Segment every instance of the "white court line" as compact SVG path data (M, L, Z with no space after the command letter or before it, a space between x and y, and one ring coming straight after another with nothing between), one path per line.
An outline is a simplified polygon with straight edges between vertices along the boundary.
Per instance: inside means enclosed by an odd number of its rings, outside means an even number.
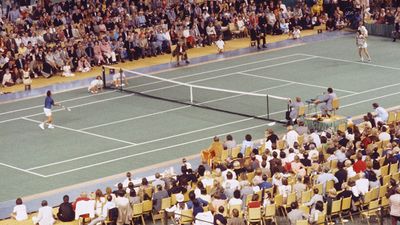
M288 55L277 57L260 60L259 60L252 62L240 64L232 66L225 67L217 69L209 70L192 74L179 76L174 78L170 78L170 80L176 80L191 77L199 75L211 73L236 68L243 66L251 65L259 63L264 62L272 61L287 58L296 56L299 54L291 54L289 55ZM150 85L165 82L163 81L154 81L156 82L152 82L131 87L125 88L128 89L128 90L136 87L140 87ZM137 77L130 78L130 79L143 77L135 71L131 71L131 73L137 74ZM234 74L232 73L227 73L230 74ZM189 83L191 82L186 82Z
M265 76L260 75L256 75L248 73L242 72L237 72L240 74L247 76L255 77L260 78L271 80L273 80L285 82L290 82L301 85L305 86L321 88L326 89L329 87L317 85L300 82L293 81L282 79ZM346 90L335 88L333 89L343 92L354 94L358 94L357 92Z
M23 169L10 165L4 163L0 163L0 165L16 170L30 174L44 178L47 176L34 172L32 172L28 170Z
M178 144L177 145L169 146L162 148L157 149L143 152L114 159L97 163L82 167L80 167L70 170L60 172L48 175L45 175L46 178L49 177L67 173L72 172L83 169L89 168L95 166L104 164L124 159L140 155L148 154L151 153L161 151L175 147L198 142L204 140L206 140L213 137L206 137L208 138L196 139L196 140ZM368 99L348 104L341 106L341 108L346 108L355 105L374 100L388 97L400 94L400 92L396 92L396 93L389 94ZM254 128L255 127L249 127L251 128L247 128L235 131L229 132L222 134L217 135L219 136L226 135L232 133ZM126 146L122 147L108 150L109 152L116 151L120 151L118 150L129 148L135 146ZM272 113L269 115L273 115L281 113L287 111L285 110L281 111L280 111ZM263 125L255 126L256 127L265 126L265 124L261 124ZM254 119L252 118L247 118L250 119ZM84 157L86 156L81 156Z
M69 108L71 109L80 107L90 105L107 101L123 98L135 95L133 94L128 94L130 95L126 95L114 97L106 99L99 100L90 102L68 107ZM4 120L0 121L0 124L8 122L10 122L22 119L22 118L26 118L36 116L45 114L42 112L40 113L32 114L20 117ZM65 109L61 108L57 109L51 111L54 113L55 112L61 111L65 111Z
M101 95L113 93L118 92L115 90L111 91L105 91L101 93L99 93L95 95L87 95L74 98L64 100L60 101L56 101L59 103L63 103L72 101L77 100L88 98ZM0 113L0 116L3 115L9 114L17 112L24 111L37 108L43 108L43 105L38 105L30 107L29 107L13 110ZM36 98L38 98L37 96Z
M188 106L184 106L170 109L156 112L154 113L129 118L110 122L93 126L80 129L81 130L87 130L116 124L134 120L140 119L157 115L175 111L191 107L193 106L189 105ZM242 96L244 95L242 94L237 94L228 97L220 98L203 102L197 104L195 105L200 105L200 106L205 104L219 101L237 97ZM291 85L294 83L288 83L280 85L279 85L250 92L248 93L257 93L263 91L265 91L282 87Z
M136 143L126 141L118 139L105 136L88 132L84 131L77 130L72 128L65 127L63 126L55 125L56 128L60 128L66 130L67 130L84 134L101 138L110 140L127 144L132 145L136 145ZM35 120L24 117L20 118L27 121L29 121L41 124L43 122L41 121Z
M335 58L322 56L314 55L300 53L297 55L310 56L314 56L318 58L326 59L336 61L345 62L350 63L357 64L365 66L376 67L395 70L400 70L400 68L398 67L394 67L381 65L369 63L355 61L342 59Z
M243 72L248 72L261 69L265 69L273 67L285 65L293 63L305 61L310 60L315 58L317 57L309 57L307 58L300 59L296 60L291 60L291 61L274 64L250 69L239 71L237 71L230 73L218 76L215 77L215 78L229 76ZM172 85L164 87L153 89L143 92L144 93L155 91L162 90L179 86L182 86L179 84L175 84L177 85ZM213 79L213 78L206 78L202 80L204 81L205 80ZM196 83L194 82L187 82L187 84ZM283 81L286 82L292 82L290 81ZM165 81L160 81L163 82Z
M204 74L221 71L235 68L248 65L252 65L258 63L271 61L286 58L296 56L300 54L292 54L288 55L260 60L258 60L253 62L245 63L227 67L219 68L220 69L209 70L192 74L179 76L174 78L169 79L171 80L176 80L184 78L191 77L199 75ZM73 98L61 101L58 101L62 103L86 98L89 98L93 96L97 96L116 92L117 91L109 91L107 92L99 93L95 95L90 95ZM23 111L32 109L37 108L41 108L44 106L42 105L39 105L35 106L24 108L19 109L0 113L0 115L10 114L11 113ZM128 87L127 89L145 86L163 82L164 81L158 81L156 82L152 82L135 86L131 87ZM132 77L128 79L133 79L141 77L142 76L135 76L137 77ZM133 74L136 71L132 71Z
M244 118L246 119L238 120L226 123L208 127L200 129L173 135L157 139L144 142L138 143L134 146L138 146L165 140L190 134L199 132L216 128L243 122L248 121L254 119L252 118ZM30 168L26 170L33 170L60 164L77 160L85 158L103 154L121 150L126 148L126 146L124 147L119 148L98 152L94 153L74 158L48 164ZM266 91L264 90L269 89L278 88L284 86L291 85L290 83L286 84L272 87L255 91L254 92ZM238 96L230 96L223 99L231 98L236 97ZM121 122L122 121L115 121L113 124ZM111 124L109 122L108 124L104 124L104 126L109 125ZM189 107L193 107L191 106L185 106L185 108ZM220 101L217 99L215 100L211 100L214 101ZM123 122L127 121L128 120L124 120ZM177 109L172 109L175 110ZM166 112L165 110L164 113ZM134 118L129 118L132 119Z
M64 171L51 174L47 175L45 175L46 178L55 176L80 170L89 168L121 160L137 156L144 155L151 153L163 151L168 149L177 147L202 141L206 140L210 140L213 136L212 136L204 138L198 139L191 141L173 145L166 147L159 148L144 152L137 153L105 161L93 164ZM236 130L216 135L219 136L223 136L228 134L237 133L239 132L257 128L265 126L268 126L265 124L260 124L262 125L258 125L238 130ZM129 147L133 147L131 146L126 146Z

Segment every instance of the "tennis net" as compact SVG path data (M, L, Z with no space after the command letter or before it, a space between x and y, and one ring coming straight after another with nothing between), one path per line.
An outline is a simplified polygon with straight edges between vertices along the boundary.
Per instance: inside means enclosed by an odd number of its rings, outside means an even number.
M116 89L124 92L133 93L137 95L151 98L161 100L212 110L248 117L277 122L283 122L288 105L288 98L271 95L265 93L268 88L251 92L246 92L199 85L177 81L177 79L168 79L156 76L133 71L126 70L114 67L105 66L103 70L103 77L105 88ZM229 85L229 80L227 80L227 85Z

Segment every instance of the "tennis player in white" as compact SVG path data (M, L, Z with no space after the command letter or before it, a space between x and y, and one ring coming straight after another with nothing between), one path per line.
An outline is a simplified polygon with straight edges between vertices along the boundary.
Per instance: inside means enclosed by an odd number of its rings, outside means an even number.
M367 58L368 62L371 62L371 58L368 51L367 46L367 37L363 34L361 30L358 30L356 38L356 44L359 50L358 51L360 58L361 62L364 62L364 58L363 56L364 54Z
M51 92L49 89L46 94L46 96L44 106L44 113L47 118L43 123L39 124L39 126L43 131L45 128L46 123L50 129L54 129L53 123L52 110L52 106L61 106L61 104L57 103L55 103L51 96Z

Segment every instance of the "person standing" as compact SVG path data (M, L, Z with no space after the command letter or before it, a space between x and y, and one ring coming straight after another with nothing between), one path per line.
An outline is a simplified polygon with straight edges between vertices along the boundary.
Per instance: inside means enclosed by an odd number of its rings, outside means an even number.
M367 47L367 39L366 35L363 34L361 30L358 30L356 38L356 44L359 50L358 53L359 53L360 61L363 62L364 62L364 54L367 58L368 62L371 62L371 58L368 52Z
M44 107L44 113L47 118L45 121L38 125L43 131L45 128L46 123L48 126L48 128L52 129L56 128L53 125L52 108L52 106L62 106L58 103L55 103L51 96L52 94L50 90L48 90L46 94L45 102Z

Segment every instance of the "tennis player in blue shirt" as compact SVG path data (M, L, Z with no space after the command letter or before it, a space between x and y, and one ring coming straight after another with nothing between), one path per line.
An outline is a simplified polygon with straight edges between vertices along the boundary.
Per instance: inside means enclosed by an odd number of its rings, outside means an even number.
M57 103L55 103L51 96L51 92L52 91L48 90L46 95L44 106L44 114L45 114L47 118L43 123L39 124L39 127L44 130L45 128L46 123L50 129L54 129L54 127L52 123L53 122L52 111L52 106L61 106L61 104Z

